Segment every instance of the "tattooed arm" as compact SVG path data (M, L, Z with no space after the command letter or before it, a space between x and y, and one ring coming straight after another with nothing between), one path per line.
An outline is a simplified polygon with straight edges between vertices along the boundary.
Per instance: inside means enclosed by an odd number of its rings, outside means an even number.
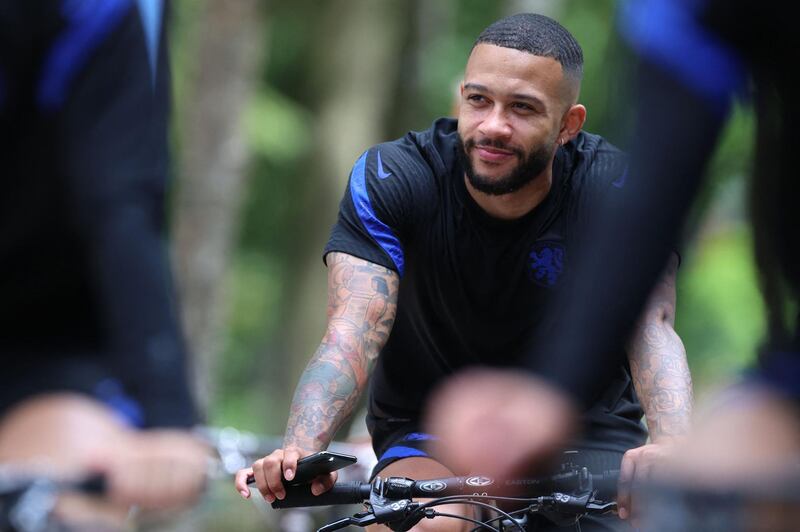
M630 450L625 454L621 467L618 499L619 515L623 518L630 517L630 483L648 479L652 469L667 457L672 448L672 444L681 439L688 433L692 408L692 384L684 347L674 328L676 296L675 291L675 280L678 263L677 255L672 254L660 282L654 288L644 312L631 337L628 348L628 354L634 386L644 410L650 434L650 444Z
M628 350L632 376L636 391L644 410L652 442L657 443L667 442L685 436L689 429L692 406L692 385L684 345L674 329L676 299L675 282L678 258L673 254L661 279L654 289L643 315L632 336Z
M325 334L320 345L301 376L292 401L283 447L237 473L235 485L243 497L248 498L247 477L252 475L260 492L269 502L286 497L280 473L289 481L293 478L297 459L327 447L337 430L350 415L366 385L378 355L389 335L395 318L400 277L389 269L343 253L334 252L327 255L328 275L328 320ZM337 479L335 473L315 479L310 490L316 495L329 489Z
M330 253L327 258L328 270L328 324L323 340L300 378L292 403L283 447L295 446L313 451L326 448L336 431L350 415L367 383L376 359L390 332L395 318L399 278L395 272L358 258L341 253Z

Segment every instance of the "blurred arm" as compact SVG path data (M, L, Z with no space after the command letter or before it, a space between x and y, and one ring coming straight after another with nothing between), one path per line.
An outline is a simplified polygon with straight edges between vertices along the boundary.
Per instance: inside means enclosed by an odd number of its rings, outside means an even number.
M640 68L636 126L630 151L632 157L628 181L604 206L585 239L586 245L576 254L571 273L575 286L558 302L556 331L545 340L538 351L548 355L535 357L530 363L548 380L585 405L591 405L620 363L615 347L621 339L629 337L631 324L635 323L668 258L669 243L675 242L688 210L701 183L704 169L718 137L725 117L709 106L703 98L657 67L644 61ZM597 257L603 257L603 268L597 268ZM590 360L585 357L587 352L596 353Z

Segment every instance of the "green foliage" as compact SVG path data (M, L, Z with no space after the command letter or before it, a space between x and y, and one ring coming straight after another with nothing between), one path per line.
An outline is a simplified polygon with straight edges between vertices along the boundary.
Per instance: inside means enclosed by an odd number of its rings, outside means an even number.
M456 5L451 24L451 33L437 32L438 38L432 42L431 50L425 53L425 60L421 66L423 80L427 81L425 87L431 96L423 101L429 102L427 110L437 117L450 113L457 82L463 79L464 68L470 51L479 33L487 26L504 15L502 2L487 3L480 0L463 0Z
M715 155L710 164L709 169L709 174L722 178L730 178L749 174L754 148L755 119L752 108L744 102L737 102L734 106L732 114L720 140Z
M308 111L277 91L269 87L264 87L250 103L244 115L244 125L251 148L255 153L278 163L292 162L304 154L308 148L311 136L310 129L310 117Z
M233 267L226 281L227 294L232 312L229 318L229 325L223 340L223 354L221 358L217 377L220 390L219 399L213 406L210 416L214 424L232 425L243 430L262 432L266 430L281 431L287 414L282 408L287 404L280 371L269 370L269 366L280 363L274 357L264 356L270 339L275 336L275 320L270 318L280 314L279 300L282 294L280 285L282 276L279 261L259 251L240 250L235 257Z
M692 253L686 257L678 276L678 303L676 329L685 343L696 388L701 391L711 385L729 380L755 359L756 349L765 329L763 304L758 290L751 250L752 245L750 232L741 223L717 229L713 234L699 239Z
M601 1L585 2L576 1L570 2L559 20L575 37L581 45L584 53L584 79L582 85L580 100L587 108L587 121L585 127L588 131L607 136L609 131L615 128L618 117L608 115L606 111L610 100L621 96L614 82L622 76L622 65L608 61L609 48L614 44L615 34L613 27L615 12L615 2L604 0Z
M719 211L716 217L732 221L744 221L747 217L747 209L743 198L753 156L754 146L755 119L752 108L738 103L734 108L731 116L719 139L714 155L706 170L706 182L700 193L690 214L688 227L694 227L697 223L708 211L713 202ZM739 182L734 187L728 185L733 181Z

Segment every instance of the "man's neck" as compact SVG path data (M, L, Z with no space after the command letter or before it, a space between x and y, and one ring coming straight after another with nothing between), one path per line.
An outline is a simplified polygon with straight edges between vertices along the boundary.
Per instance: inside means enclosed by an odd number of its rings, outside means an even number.
M491 195L482 192L473 187L466 175L464 177L466 188L470 195L481 208L492 217L504 220L511 220L519 218L532 211L547 197L552 185L552 165L548 165L547 169L534 179L518 190L509 194L499 195Z

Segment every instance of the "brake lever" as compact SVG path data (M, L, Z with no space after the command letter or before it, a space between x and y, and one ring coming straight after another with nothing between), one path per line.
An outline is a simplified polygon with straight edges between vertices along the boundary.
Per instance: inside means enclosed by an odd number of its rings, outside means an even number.
M586 509L598 514L608 513L614 511L617 506L617 502L610 502L604 503L590 502L586 504Z
M344 528L348 526L355 526L364 527L376 523L376 518L372 512L361 512L350 517L344 518L319 528L317 532L330 532Z
M50 515L55 507L58 495L56 484L49 480L36 480L29 487L22 491L15 502L10 507L8 520L14 529L26 532L39 532L47 530Z
M366 512L361 512L349 517L344 518L319 528L317 532L332 532L350 526L364 527L374 524L387 524L394 530L407 530L413 526L420 520L426 516L423 514L418 518L409 523L407 521L410 515L419 507L420 503L413 502L406 500L402 500L385 505Z

